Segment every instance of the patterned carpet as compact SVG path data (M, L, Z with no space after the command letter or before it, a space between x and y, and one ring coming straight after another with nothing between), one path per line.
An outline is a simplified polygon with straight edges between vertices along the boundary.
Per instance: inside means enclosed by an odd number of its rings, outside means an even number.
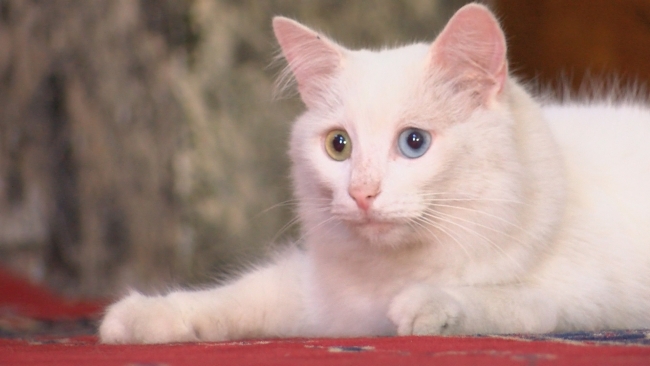
M7 307L0 307L0 338L28 339L40 336L65 337L84 336L95 335L98 317L82 316L72 319L68 318L56 319L41 319L22 315Z
M53 337L67 338L81 336L95 336L99 317L99 315L85 315L74 318L50 319L40 319L22 315L7 307L0 306L0 338L27 339L33 339ZM650 330L638 329L640 330L625 330L590 332L579 332L555 334L533 335L522 335L518 334L503 336L476 336L472 338L489 338L536 341L547 341L570 342L576 344L592 344L625 345L650 346Z
M527 340L546 341L562 341L578 343L612 344L627 345L639 345L650 346L650 330L639 329L641 330L624 330L610 331L588 332L579 332L555 334L537 335L513 335L512 338Z
M145 366L218 364L223 365L257 365L261 364L296 365L330 365L334 364L357 365L429 364L448 365L650 365L650 330L635 330L567 333L561 334L457 337L399 337L332 339L291 339L159 345L144 346L138 345L113 346L99 344L96 335L96 327L101 316L102 304L74 302L58 297L44 289L21 280L0 269L0 365L134 365Z

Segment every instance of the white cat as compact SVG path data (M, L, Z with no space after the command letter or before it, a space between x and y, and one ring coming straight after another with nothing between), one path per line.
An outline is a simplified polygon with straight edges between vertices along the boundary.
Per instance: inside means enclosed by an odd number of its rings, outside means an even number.
M416 44L395 49L350 51L292 20L279 17L273 20L274 31L308 110L295 121L290 144L294 184L303 236L299 245L226 285L203 291L174 291L165 296L150 297L135 293L109 307L99 331L103 343L149 343L205 340L214 341L255 337L399 335L545 332L650 327L650 109L632 104L540 105L508 75L504 35L493 15L484 6L471 4L458 11L432 45Z

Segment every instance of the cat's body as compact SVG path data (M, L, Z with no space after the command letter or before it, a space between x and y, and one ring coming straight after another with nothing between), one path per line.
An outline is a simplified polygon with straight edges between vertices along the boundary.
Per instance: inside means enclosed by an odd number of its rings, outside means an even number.
M246 337L504 333L650 327L650 144L650 109L633 103L580 105L572 104L539 106L507 73L504 37L492 15L482 6L470 5L458 12L432 46L420 44L384 51L349 51L291 20L277 18L273 26L308 110L295 122L291 142L294 187L303 234L300 244L227 285L204 291L179 291L155 298L135 293L110 307L99 331L103 342L158 342L237 339Z

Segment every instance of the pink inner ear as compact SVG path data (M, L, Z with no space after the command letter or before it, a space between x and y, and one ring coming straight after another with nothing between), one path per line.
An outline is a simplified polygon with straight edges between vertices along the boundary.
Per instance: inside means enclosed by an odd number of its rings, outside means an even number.
M475 4L470 4L460 9L451 19L443 31L432 45L432 49L434 65L439 65L455 73L457 77L471 76L472 78L481 77L491 81L496 88L497 93L502 89L507 73L506 49L505 38L498 22L489 10L483 6Z
M309 106L318 102L320 94L324 89L328 79L337 72L341 65L342 55L341 48L332 41L295 21L280 16L273 19L273 26L276 37L281 47L282 51L297 82L299 91L304 102Z

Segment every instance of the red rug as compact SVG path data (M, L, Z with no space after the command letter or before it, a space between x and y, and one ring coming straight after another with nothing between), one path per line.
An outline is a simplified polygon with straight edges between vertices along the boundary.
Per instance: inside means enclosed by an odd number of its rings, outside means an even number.
M650 332L641 330L617 332L579 333L529 337L525 336L499 337L397 337L375 338L258 340L238 342L202 343L144 346L140 345L124 346L100 345L94 334L102 305L67 301L41 288L30 284L0 270L0 365L150 365L200 365L204 364L233 365L392 365L397 364L430 365L650 365Z

